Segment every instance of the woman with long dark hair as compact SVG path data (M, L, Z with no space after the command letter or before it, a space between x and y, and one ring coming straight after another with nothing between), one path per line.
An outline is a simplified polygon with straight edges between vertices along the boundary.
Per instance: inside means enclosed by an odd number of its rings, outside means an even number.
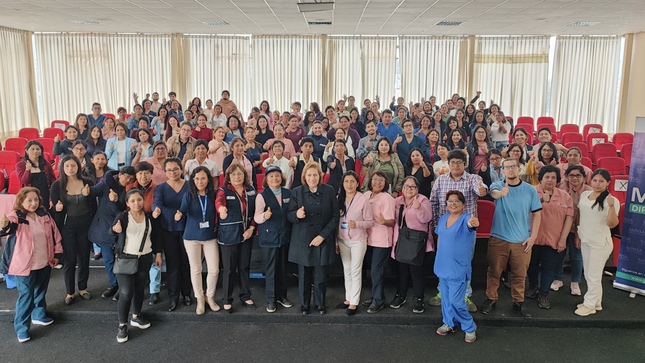
M26 144L24 157L16 165L16 171L20 180L21 187L34 187L38 189L43 200L43 205L46 209L50 209L50 189L56 178L53 170L51 166L44 158L43 146L37 141L31 140Z
M426 154L420 148L415 148L410 152L410 156L404 168L405 176L414 176L419 182L419 193L429 198L431 193L432 183L434 179L434 174L432 169L432 165L429 164L426 158Z
M97 125L95 125L90 127L88 134L88 136L85 140L87 147L88 153L91 157L96 151L105 151L106 142L102 135L101 128Z

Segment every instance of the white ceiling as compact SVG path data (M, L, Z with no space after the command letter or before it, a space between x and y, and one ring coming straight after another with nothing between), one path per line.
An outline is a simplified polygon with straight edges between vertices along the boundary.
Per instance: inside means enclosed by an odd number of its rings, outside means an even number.
M296 2L314 2L314 0L0 0L0 25L13 28L41 32L179 33L204 34L332 34L355 35L558 35L562 34L581 35L615 35L645 31L645 4L643 0L336 0L335 10L302 14L298 10ZM601 23L590 27L574 27L566 25L578 21ZM463 21L457 27L435 26L438 21ZM202 21L222 21L230 23L226 26L205 25ZM308 25L307 21L333 21L332 25ZM75 24L75 21L98 21L96 25Z

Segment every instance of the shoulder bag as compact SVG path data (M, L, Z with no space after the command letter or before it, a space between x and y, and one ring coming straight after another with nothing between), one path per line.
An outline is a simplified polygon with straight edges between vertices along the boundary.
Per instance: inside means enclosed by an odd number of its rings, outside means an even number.
M401 204L399 211L399 220L401 224L397 242L395 249L395 259L399 262L417 266L421 266L423 263L428 236L428 233L408 228L406 224L403 212L405 206Z
M122 252L120 255L116 256L115 261L113 267L113 273L117 274L132 275L138 272L139 255L133 255L127 254ZM140 245L139 252L143 251L145 243L149 228L149 222L147 216L144 218L145 224L145 228L142 240Z

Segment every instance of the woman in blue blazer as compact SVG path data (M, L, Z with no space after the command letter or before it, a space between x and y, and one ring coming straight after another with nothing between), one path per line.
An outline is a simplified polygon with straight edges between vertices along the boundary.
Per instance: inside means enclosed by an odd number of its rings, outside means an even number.
M124 124L120 123L116 125L115 131L117 136L108 139L106 143L105 152L108 159L108 165L111 169L118 170L122 167L131 165L132 160L136 153L137 147L138 145L135 139L127 137L127 128Z

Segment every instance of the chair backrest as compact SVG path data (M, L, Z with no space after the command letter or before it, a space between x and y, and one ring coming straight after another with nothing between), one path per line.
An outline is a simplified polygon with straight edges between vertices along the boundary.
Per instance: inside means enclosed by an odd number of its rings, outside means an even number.
M616 148L620 150L624 144L633 143L634 137L634 135L630 133L615 133L612 139L612 143L616 144Z
M593 147L597 144L603 143L607 143L609 142L609 138L607 134L605 133L590 133L585 136L585 140L589 146L593 149Z
M579 125L575 124L564 124L560 126L560 133L571 132L579 133L580 131Z
M70 124L69 121L63 120L55 120L51 122L51 126L50 127L54 128L58 128L64 130Z
M626 165L629 166L631 165L633 143L626 143L628 144L623 144L620 150L621 157L624 159Z
M7 192L9 194L16 194L20 191L21 187L21 183L17 173L15 170L10 174L9 181Z
M103 113L104 116L113 118L114 119L117 117L113 114L109 113Z
M359 176L361 175L362 167L363 167L361 162L359 158L356 158L355 161L355 171Z
M514 130L514 131L520 128L524 129L528 135L526 143L529 145L533 145L534 133L534 126L531 124L520 124L522 125L517 125ZM509 133L509 142L511 143L515 142L513 140L513 133Z
M30 127L28 128L23 128L19 130L19 132L18 136L21 137L25 138L29 140L35 139L39 137L40 137L40 133L39 129Z
M600 144L596 144L592 149L591 159L594 164L597 164L600 158L609 157L617 157L617 151L615 145L610 143L604 143Z
M528 116L522 116L517 119L517 125L524 124L529 124L533 126L534 124L534 120L532 117Z
M585 137L590 133L599 133L603 132L603 126L600 124L587 124L583 126L583 132L582 132Z
M480 199L477 202L477 211L479 222L479 226L477 230L477 237L489 237L491 231L495 206L494 202L486 200Z
M224 186L225 182L225 173L223 173L219 175L219 187L220 187Z
M58 128L54 128L50 127L51 128L45 128L43 131L43 138L49 138L54 139L57 134L61 140L64 139L64 132L62 129Z
M585 166L589 168L589 169L593 169L593 164L590 158L588 157L581 157L581 159L580 163Z
M555 125L554 119L552 117L546 116L540 116L542 117L538 117L537 121L538 129L540 125L546 124L550 124Z
M10 150L4 150L0 152L0 172L3 172L7 177L15 170L16 164L20 159L21 155L17 152Z
M327 172L324 176L323 182L324 184L328 184L328 182L330 178L330 174L328 173Z
M24 154L24 149L28 141L26 138L20 137L15 137L13 138L9 138L5 140L5 143L4 150L8 150L17 152L20 154Z
M590 157L589 149L588 145L584 142L571 142L567 143L563 143L566 148L569 148L576 147L581 150L581 156L584 157Z
M257 191L258 193L263 191L263 183L265 176L265 174L263 173L258 173L257 175L256 173L257 187Z
M561 134L561 142L564 146L565 145L572 142L584 142L583 137L583 135L577 132L566 132Z
M43 147L43 152L49 152L49 153L53 154L54 140L49 138L37 138L36 141L38 141Z
M605 169L612 175L627 175L625 163L623 159L619 157L603 157L599 158L596 167Z
M613 175L609 184L609 190L612 195L619 199L620 203L622 204L626 202L627 194L628 181L629 177L626 175L615 175L614 177Z

